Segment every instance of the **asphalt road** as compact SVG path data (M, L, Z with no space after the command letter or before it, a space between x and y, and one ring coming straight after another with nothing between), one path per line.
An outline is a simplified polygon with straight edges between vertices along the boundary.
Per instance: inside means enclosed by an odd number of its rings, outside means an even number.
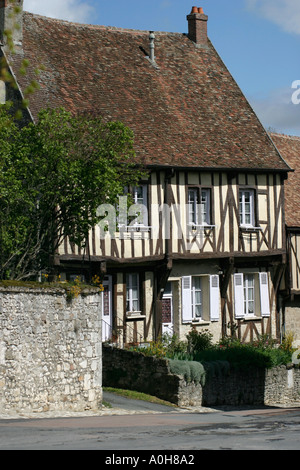
M157 452L161 455L161 459L168 455L181 452L189 464L195 464L200 451L211 450L300 450L300 408L293 409L265 408L259 409L221 410L201 413L188 413L180 411L157 412L153 413L153 409L148 413L144 411L140 414L115 416L105 416L74 418L0 420L0 450L103 450L98 455L98 462L108 465L115 463L111 459L123 459L125 455L139 460L116 461L134 468L144 468L149 464L155 464L155 461L149 462L142 451Z

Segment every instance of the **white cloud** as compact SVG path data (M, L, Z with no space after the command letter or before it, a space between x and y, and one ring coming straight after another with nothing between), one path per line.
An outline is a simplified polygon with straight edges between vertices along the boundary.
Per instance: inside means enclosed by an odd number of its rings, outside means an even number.
M290 134L300 135L300 104L294 104L292 98L295 93L295 88L292 88L292 83L290 88L281 89L277 90L273 90L269 95L262 98L248 98L251 105L265 128L271 128L283 133Z
M33 0L24 0L24 10L33 13L42 15L53 18L62 19L73 22L87 23L88 21L92 19L92 16L94 9L87 1L79 0L53 0L49 1Z
M248 9L278 25L285 31L289 33L300 34L300 4L299 0L246 0L246 4Z

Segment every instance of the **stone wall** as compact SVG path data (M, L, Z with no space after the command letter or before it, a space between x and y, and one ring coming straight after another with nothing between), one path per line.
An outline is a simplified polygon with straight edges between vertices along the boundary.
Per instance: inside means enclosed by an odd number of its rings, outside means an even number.
M112 347L103 343L102 367L103 369L102 381L104 386L133 390L145 393L176 403L177 396L177 392L180 382L180 378L170 373L167 360L151 357L147 357L137 352L133 352Z
M102 398L102 387L101 309L100 296L95 289L68 301L64 289L18 287L0 287L0 411L12 410L23 411L73 410L80 411L99 408Z
M187 383L182 376L172 374L167 360L150 357L146 357L139 353L116 349L103 344L103 385L108 386L134 390L150 394L181 406L207 406L230 405L234 406L247 405L269 405L273 404L286 405L300 403L300 368L288 368L283 366L268 370L252 368L244 370L229 370L228 372L218 373L208 375L203 386L193 382Z

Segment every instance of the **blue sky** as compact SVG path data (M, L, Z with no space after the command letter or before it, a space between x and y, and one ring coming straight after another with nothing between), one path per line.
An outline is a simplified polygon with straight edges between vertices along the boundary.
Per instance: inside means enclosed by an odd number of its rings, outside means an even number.
M300 135L300 104L293 104L292 96L298 89L292 89L293 82L300 79L300 0L154 0L143 2L136 0L42 0L24 0L24 9L31 12L77 22L114 26L125 28L187 33L186 15L190 13L192 6L202 6L209 17L208 28L209 36L222 59L242 90L265 127L274 129L278 132L294 135Z

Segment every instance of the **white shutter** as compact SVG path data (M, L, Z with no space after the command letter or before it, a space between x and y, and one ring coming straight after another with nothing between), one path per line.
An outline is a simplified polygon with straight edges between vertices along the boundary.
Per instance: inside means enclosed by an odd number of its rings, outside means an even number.
M260 289L260 293L261 311L261 315L265 317L269 317L270 315L270 306L269 293L268 278L268 274L265 272L261 273L259 273Z
M185 322L191 322L192 320L192 306L191 297L192 277L190 276L184 276L186 277L182 277L182 321Z
M210 278L210 320L213 321L219 321L220 311L220 303L219 282L219 276L217 275L211 275Z
M234 287L235 309L235 317L238 318L243 318L244 316L244 283L243 274L241 273L237 273L235 274L234 275Z

